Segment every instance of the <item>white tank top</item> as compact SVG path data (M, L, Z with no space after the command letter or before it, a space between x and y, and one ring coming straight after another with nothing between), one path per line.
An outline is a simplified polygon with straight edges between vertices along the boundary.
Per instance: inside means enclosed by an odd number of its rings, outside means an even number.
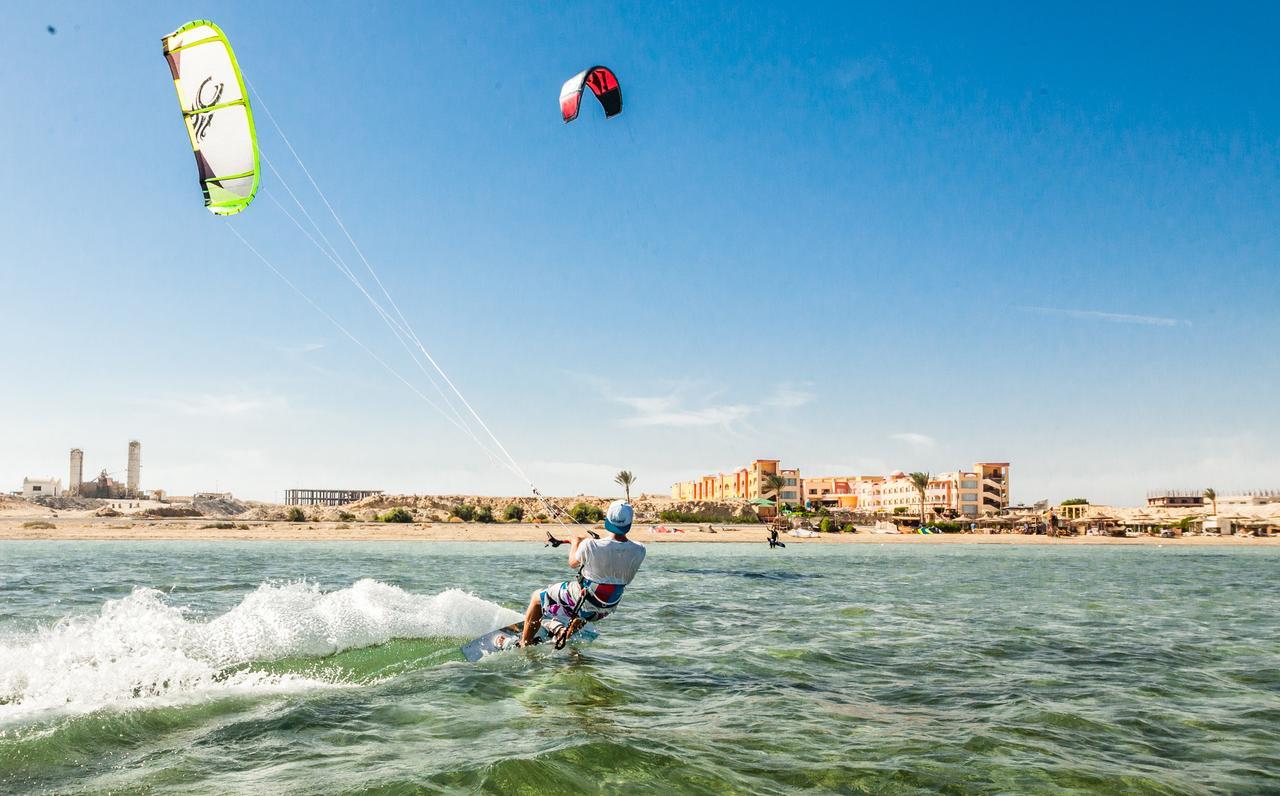
M577 558L583 564L582 577L594 582L621 585L629 584L634 578L646 555L646 549L643 545L629 541L620 542L610 538L598 540L592 539L586 540L579 545Z

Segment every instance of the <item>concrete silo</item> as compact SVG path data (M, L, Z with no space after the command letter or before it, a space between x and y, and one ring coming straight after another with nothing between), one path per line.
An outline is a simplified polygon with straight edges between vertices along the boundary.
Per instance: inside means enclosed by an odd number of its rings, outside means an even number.
M70 468L68 494L73 495L79 494L83 478L83 450L76 448L70 450Z
M128 458L127 481L126 487L128 495L132 497L137 496L139 492L140 470L140 442L131 439L128 446Z

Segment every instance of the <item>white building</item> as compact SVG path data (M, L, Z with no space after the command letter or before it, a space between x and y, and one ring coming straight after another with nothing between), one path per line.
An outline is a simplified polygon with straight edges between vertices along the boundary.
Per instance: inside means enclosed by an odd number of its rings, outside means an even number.
M62 483L60 479L33 479L28 477L23 480L22 498L29 499L46 496L57 497L62 495Z

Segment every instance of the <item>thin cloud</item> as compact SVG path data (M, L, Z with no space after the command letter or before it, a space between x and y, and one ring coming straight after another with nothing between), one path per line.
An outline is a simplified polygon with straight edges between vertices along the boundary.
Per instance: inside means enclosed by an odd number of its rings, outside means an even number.
M797 408L813 401L815 396L806 390L788 383L783 383L776 386L767 396L757 403L710 403L703 405L689 405L681 395L690 388L681 385L664 396L629 396L609 395L611 399L630 408L634 414L619 421L627 427L660 427L683 428L717 426L729 428L766 409L785 410Z
M765 399L764 404L768 406L787 409L800 407L813 401L816 397L813 393L799 387L784 383L777 386L771 396Z
M282 353L291 354L305 354L324 349L326 344L315 342L311 342L293 346L279 346L278 348Z
M752 406L739 405L716 405L694 409L674 408L662 411L650 412L641 411L631 417L625 418L620 422L625 426L637 427L652 426L677 427L727 426L745 419L755 410Z
M1091 310L1056 308L1033 306L1020 306L1020 310L1048 315L1054 315L1085 320L1099 320L1114 323L1166 327L1191 326L1192 322L1188 320L1165 317L1105 312Z
M197 395L176 396L157 402L164 408L178 414L200 417L220 417L247 416L287 408L287 403L283 397L272 395L220 394L195 394Z
M920 449L931 448L936 444L936 440L932 437L923 433L913 432L901 432L889 435L891 439L903 442L915 448Z

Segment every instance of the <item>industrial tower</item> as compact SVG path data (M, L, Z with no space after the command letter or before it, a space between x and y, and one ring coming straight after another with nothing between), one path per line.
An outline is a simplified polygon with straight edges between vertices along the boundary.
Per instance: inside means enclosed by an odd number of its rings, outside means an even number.
M140 469L140 443L136 440L130 440L128 447L128 463L126 488L129 496L136 497L139 493Z
M70 470L68 492L69 495L78 495L80 491L83 478L83 452L80 448L75 448L70 450Z

